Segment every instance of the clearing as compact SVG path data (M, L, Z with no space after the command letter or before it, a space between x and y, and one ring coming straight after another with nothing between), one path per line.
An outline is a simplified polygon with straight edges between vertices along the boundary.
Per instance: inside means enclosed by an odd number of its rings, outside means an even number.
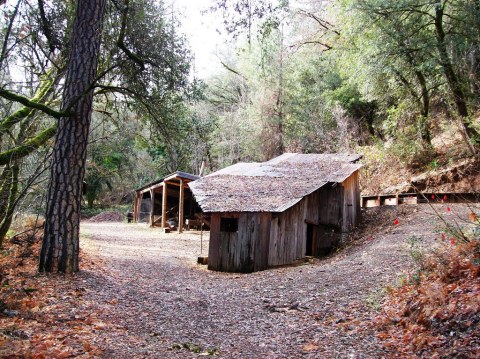
M161 234L159 230L125 223L82 223L82 247L101 268L94 271L85 270L77 276L85 288L83 300L97 303L101 308L100 320L114 325L107 331L98 330L96 344L106 357L194 357L196 352L213 354L218 353L225 357L281 357L368 358L391 357L366 323L375 318L387 285L398 284L405 271L413 264L411 252L434 245L441 222L432 207L448 220L459 220L458 214L468 211L465 205L443 205L371 209L365 216L365 223L350 246L324 259L312 261L299 266L285 267L249 274L232 274L212 272L194 262L200 253L200 234ZM400 220L397 226L392 223L396 217ZM208 247L205 240L204 255Z
M296 266L283 267L250 274L213 273L195 262L200 252L200 233L196 232L162 234L160 230L134 224L84 221L81 225L81 271L74 275L38 275L36 270L39 242L30 247L23 244L9 244L7 257L3 257L4 274L2 296L6 309L0 323L0 357L13 358L190 358L202 355L219 355L226 358L391 358L399 355L386 347L372 324L378 315L388 287L397 285L405 280L405 272L412 267L420 252L440 245L451 246L450 241L441 241L438 230L445 225L437 212L448 222L461 224L471 210L466 204L437 204L432 207L428 205L372 208L363 213L362 224L348 240L345 247L325 258L312 260ZM204 233L203 254L207 255L208 233Z

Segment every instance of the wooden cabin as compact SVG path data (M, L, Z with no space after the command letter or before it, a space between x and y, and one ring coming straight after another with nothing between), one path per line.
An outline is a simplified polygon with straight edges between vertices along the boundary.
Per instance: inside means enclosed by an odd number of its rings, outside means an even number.
M229 272L253 272L276 266L290 264L307 256L319 256L327 252L339 241L341 234L350 231L358 224L360 213L359 171L361 164L356 163L362 155L328 154L296 154L288 153L263 163L239 163L216 172L190 183L189 187L202 210L210 214L210 238L208 260L208 269Z
M163 178L136 189L134 208L134 221L137 223L143 223L164 228L169 228L176 227L180 233L185 225L185 220L194 218L201 210L195 200L188 186L189 182L199 179L200 177L184 172L178 171ZM170 223L174 222L175 226Z

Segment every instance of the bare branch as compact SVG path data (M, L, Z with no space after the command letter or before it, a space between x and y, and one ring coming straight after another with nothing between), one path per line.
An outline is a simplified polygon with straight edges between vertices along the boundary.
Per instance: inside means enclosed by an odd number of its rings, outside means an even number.
M50 24L49 23L47 18L46 17L44 6L44 1L42 0L38 0L38 4L40 15L41 23L41 27L44 34L47 40L49 46L50 52L54 52L56 47L55 40L52 33Z
M10 19L8 27L6 31L3 44L2 49L0 56L0 69L1 67L3 62L6 57L8 51L7 50L8 42L15 17L17 16L19 6L22 0L19 0L16 5L14 9L14 11ZM0 0L0 5L5 4L5 0L3 2Z
M117 41L117 45L129 58L140 66L144 71L145 67L145 61L139 56L131 51L126 47L124 42L127 22L129 7L129 0L125 0L125 6L122 12L121 27L119 37Z
M340 32L334 29L334 25L329 22L325 20L320 18L314 14L304 10L298 10L299 14L301 14L310 18L317 22L324 30L332 31L334 33L340 36Z

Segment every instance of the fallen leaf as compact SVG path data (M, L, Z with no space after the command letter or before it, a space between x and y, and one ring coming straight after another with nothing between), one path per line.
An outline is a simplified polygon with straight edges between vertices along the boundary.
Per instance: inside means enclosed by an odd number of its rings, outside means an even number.
M303 350L306 351L313 351L318 349L319 347L319 346L313 343L309 343L311 344L307 344L303 346Z

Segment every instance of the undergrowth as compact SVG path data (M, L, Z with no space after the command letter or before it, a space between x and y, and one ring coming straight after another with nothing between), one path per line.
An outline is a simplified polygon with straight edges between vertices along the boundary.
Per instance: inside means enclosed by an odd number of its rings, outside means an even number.
M128 205L105 206L96 206L91 208L87 207L83 207L81 210L81 216L83 219L87 219L95 216L101 213L106 212L110 212L117 211L123 213L133 210L132 205L128 204Z
M480 358L480 330L479 326L480 316L480 241L473 236L468 239L445 238L440 247L435 253L423 259L419 268L414 274L407 277L402 286L390 289L390 295L384 304L382 313L377 319L376 324L379 338L383 340L385 347L391 349L400 357L445 358Z
M38 258L41 245L41 232L28 232L6 239L4 248L0 250L0 358L29 358L33 359L62 358L98 358L102 352L94 343L95 331L111 329L107 324L98 319L101 315L89 309L90 304L83 300L85 290L82 280L77 280L77 275L53 275L47 276L38 274ZM95 266L92 260L81 255L81 267L92 270Z

